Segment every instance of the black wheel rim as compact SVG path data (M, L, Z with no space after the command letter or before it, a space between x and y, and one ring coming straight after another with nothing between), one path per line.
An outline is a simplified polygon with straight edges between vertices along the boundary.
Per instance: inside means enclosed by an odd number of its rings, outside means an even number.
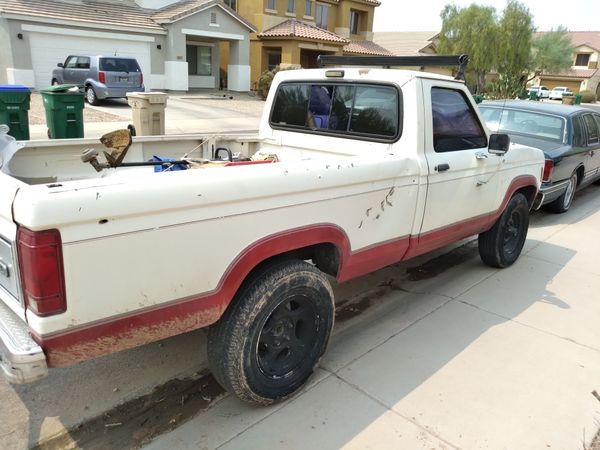
M511 254L518 248L520 241L522 233L523 224L523 220L521 216L518 211L513 211L510 216L504 228L503 239L503 249L506 254Z
M299 295L285 300L276 307L265 322L258 339L256 356L260 370L265 377L273 380L293 376L296 372L304 370L304 365L312 360L309 356L318 341L319 323L319 316L312 301L307 297Z

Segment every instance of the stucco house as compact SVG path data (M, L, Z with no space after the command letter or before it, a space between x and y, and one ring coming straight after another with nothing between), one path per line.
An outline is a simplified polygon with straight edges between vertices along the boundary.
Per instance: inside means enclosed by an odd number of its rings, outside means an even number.
M97 54L135 57L142 68L146 89L184 91L194 88L217 88L221 86L221 44L227 45L229 63L225 66L227 89L235 91L248 91L250 87L250 33L257 31L254 26L221 0L99 0L95 1L77 0L0 0L0 83L15 83L38 89L50 86L52 69L70 54Z
M573 63L570 69L556 73L544 73L532 80L531 85L541 85L546 86L551 89L557 86L563 86L569 88L572 92L577 93L583 90L590 90L595 93L600 99L600 69L598 68L600 57L600 31L593 32L569 32L568 34L574 47L572 58Z
M349 55L392 55L389 51L373 42L373 23L375 10L381 3L377 0L239 0L232 0L231 5L241 16L250 21L257 27L257 32L250 35L251 45L250 50L252 71L251 80L255 87L261 73L278 65L299 66L306 68L317 67L317 55L322 54Z

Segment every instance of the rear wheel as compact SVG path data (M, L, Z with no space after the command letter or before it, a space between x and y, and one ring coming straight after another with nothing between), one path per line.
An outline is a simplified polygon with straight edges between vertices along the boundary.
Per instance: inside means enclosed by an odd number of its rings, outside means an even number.
M569 210L573 200L577 186L578 182L578 176L575 171L570 178L568 182L567 187L564 193L559 197L544 207L545 210L555 213L564 213Z
M93 87L89 86L86 89L86 98L87 102L91 105L98 105L99 101Z
M52 83L51 81L52 86L60 85L59 84L59 83L57 79L52 79Z
M334 307L333 294L326 276L313 266L303 261L285 261L276 264L258 275L240 294L218 322L209 329L208 354L209 365L217 381L226 389L246 402L265 405L287 398L299 390L314 370L326 348L334 321Z
M480 256L483 262L492 267L503 268L512 265L518 258L522 250L527 234L529 222L529 205L524 195L518 192L511 198L502 214L491 229L479 235L478 240L479 250Z

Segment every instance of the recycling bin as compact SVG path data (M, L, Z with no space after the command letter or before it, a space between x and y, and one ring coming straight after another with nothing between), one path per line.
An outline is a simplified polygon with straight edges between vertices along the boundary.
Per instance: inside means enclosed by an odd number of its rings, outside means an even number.
M23 85L0 85L0 124L6 124L10 129L8 134L19 140L30 140L28 114L30 107L30 89Z

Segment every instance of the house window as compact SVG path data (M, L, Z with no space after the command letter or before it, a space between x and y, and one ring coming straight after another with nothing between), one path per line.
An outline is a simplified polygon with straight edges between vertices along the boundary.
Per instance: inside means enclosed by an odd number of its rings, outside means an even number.
M275 52L269 52L268 55L268 70L272 70L276 68L277 66L281 64L281 54L280 50Z
M577 54L576 57L575 66L585 66L587 67L589 62L590 56L590 54Z
M306 0L305 12L305 16L310 17L312 17L312 0Z
M316 3L316 26L320 28L327 29L328 29L328 15L329 7L328 5L320 4Z
M188 75L208 76L212 76L212 47L203 45L199 46L193 45L186 45L186 60L188 63Z
M232 9L237 11L236 6L236 0L224 0L224 3Z
M267 9L272 10L276 10L276 1L274 0L267 0Z
M359 34L359 23L360 13L357 11L352 10L350 13L350 33L353 34Z
M287 12L290 13L294 13L295 9L295 0L288 0L287 5Z

